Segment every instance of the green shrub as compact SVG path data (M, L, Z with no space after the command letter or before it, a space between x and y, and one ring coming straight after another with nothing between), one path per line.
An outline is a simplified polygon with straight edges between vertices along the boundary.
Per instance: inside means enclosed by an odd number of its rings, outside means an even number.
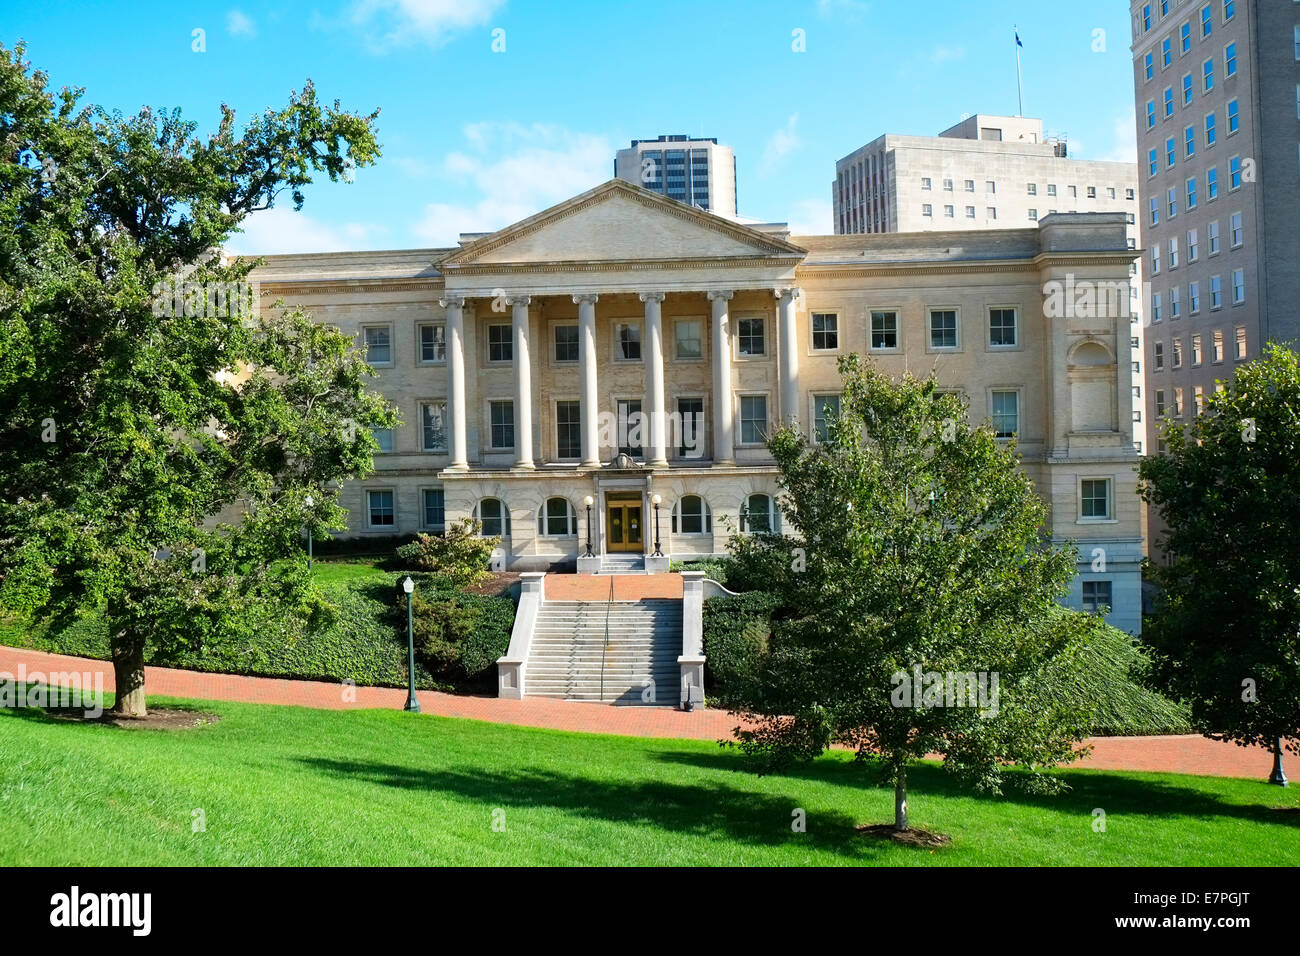
M413 629L417 662L436 679L457 686L485 686L494 680L493 664L508 650L514 615L514 603L507 597L463 593L447 585L446 579L421 575L412 598ZM405 609L406 594L398 587L395 592L398 608Z
M708 558L694 561L680 562L674 561L670 563L670 571L676 572L685 571L701 571L705 572L706 577L730 588L729 579L732 566L731 560L725 556L720 558Z
M442 535L420 534L412 541L395 549L399 567L403 569L436 573L450 581L456 588L467 587L486 579L490 574L491 555L501 539L480 537L481 526L478 522L465 519L450 525Z
M706 687L711 697L725 707L744 698L753 699L753 692L758 688L764 658L767 652L771 618L777 607L777 596L759 591L752 591L734 597L724 596L705 600L703 608L703 636L706 659Z

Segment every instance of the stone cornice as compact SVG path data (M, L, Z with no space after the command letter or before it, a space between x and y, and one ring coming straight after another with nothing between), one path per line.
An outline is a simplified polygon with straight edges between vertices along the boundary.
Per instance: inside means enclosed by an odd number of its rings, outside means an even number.
M763 256L751 256L718 258L710 257L693 257L677 259L580 260L471 264L459 267L453 271L456 276L495 274L511 275L549 273L639 272L661 270L739 268L759 266L785 267L798 266L803 254L791 254L783 257Z
M442 279L376 279L354 280L325 278L318 280L290 279L286 280L259 280L261 289L272 290L278 295L290 293L308 294L377 293L399 291L418 291L441 292L446 286Z
M1032 260L968 262L956 263L939 260L929 260L916 262L858 263L802 264L796 267L796 278L854 278L864 276L910 276L920 274L972 274L1037 272L1038 268Z

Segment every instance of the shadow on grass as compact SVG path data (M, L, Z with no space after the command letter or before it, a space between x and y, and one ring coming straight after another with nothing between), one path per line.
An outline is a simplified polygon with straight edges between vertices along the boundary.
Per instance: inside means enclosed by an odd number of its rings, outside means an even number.
M807 833L792 832L793 811L802 805L798 798L776 794L760 794L712 783L706 786L661 782L604 781L536 769L486 772L479 768L426 770L383 763L305 757L301 762L322 772L407 790L441 792L496 807L533 808L561 811L576 818L652 827L669 832L698 837L721 836L732 842L756 846L790 845L839 854L849 859L870 862L887 850L861 838L854 832L858 821L839 813L810 813Z
M1057 795L1028 794L1014 788L1014 778L1025 771L1011 769L1001 795L977 792L935 763L913 763L908 768L909 796L919 807L927 796L973 799L988 803L1007 803L1070 815L1090 815L1094 808L1103 807L1107 813L1159 818L1216 816L1291 827L1300 826L1300 814L1280 813L1275 808L1279 799L1287 795L1282 789L1260 781L1258 785L1258 804L1237 804L1202 789L1120 771L1081 769L1064 775L1070 789ZM777 778L789 778L857 788L889 786L869 767L847 760L821 760L810 763L796 764L770 776ZM653 757L664 762L716 771L724 770L753 775L744 756L729 752L703 753L664 750L654 752ZM1234 784L1250 785L1251 781L1232 780ZM1207 783L1224 778L1205 777Z

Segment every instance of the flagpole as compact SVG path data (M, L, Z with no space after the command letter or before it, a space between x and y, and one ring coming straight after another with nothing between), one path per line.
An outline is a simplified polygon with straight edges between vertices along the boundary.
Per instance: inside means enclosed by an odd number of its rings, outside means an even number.
M1016 51L1017 73L1018 97L1018 116L1023 116L1023 87L1021 67L1021 57L1020 52L1022 44L1018 36L1018 25L1014 29Z

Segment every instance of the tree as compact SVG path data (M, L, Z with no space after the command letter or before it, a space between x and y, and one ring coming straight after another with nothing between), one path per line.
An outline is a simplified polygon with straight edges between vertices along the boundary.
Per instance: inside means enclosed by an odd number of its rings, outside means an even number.
M286 189L300 209L304 187L323 171L332 181L378 157L373 119L318 104L311 82L279 110L268 109L237 133L234 112L223 106L216 131L202 140L177 111L124 116L79 103L82 90L46 91L47 75L31 69L19 47L0 50L0 525L0 602L33 615L62 617L91 606L107 619L117 684L116 715L145 716L144 663L257 628L285 628L285 615L319 616L323 605L310 585L298 538L308 523L322 530L342 524L337 483L370 470L376 445L366 426L395 425L393 411L364 385L369 368L340 334L313 323L303 312L266 308L246 281L256 262L225 259L216 251L250 213L271 207Z
M1300 357L1282 346L1267 346L1262 357L1239 368L1224 390L1210 397L1204 412L1182 427L1172 423L1163 433L1168 452L1142 461L1139 492L1159 513L1168 529L1162 544L1170 562L1147 569L1162 592L1156 615L1148 619L1143 639L1153 647L1153 680L1189 703L1195 729L1212 738L1268 747L1274 754L1274 782L1282 782L1281 755L1284 749L1300 754L1300 652L1300 487Z
M813 445L792 425L776 429L767 443L779 467L787 535L754 536L743 548L779 554L768 588L777 592L786 617L777 616L759 678L743 708L757 726L741 733L741 747L767 767L816 756L833 742L846 744L878 765L895 787L895 831L907 830L907 767L911 761L937 752L947 768L979 788L999 792L1006 762L1030 767L1016 782L1031 789L1052 790L1061 785L1041 769L1071 760L1089 724L1090 704L1060 699L1054 694L1087 659L1083 653L1104 621L1064 610L1056 603L1076 572L1073 551L1043 541L1048 512L1009 447L1002 447L987 426L971 428L961 399L909 374L896 382L851 355L840 362L844 383L840 409L825 441Z

